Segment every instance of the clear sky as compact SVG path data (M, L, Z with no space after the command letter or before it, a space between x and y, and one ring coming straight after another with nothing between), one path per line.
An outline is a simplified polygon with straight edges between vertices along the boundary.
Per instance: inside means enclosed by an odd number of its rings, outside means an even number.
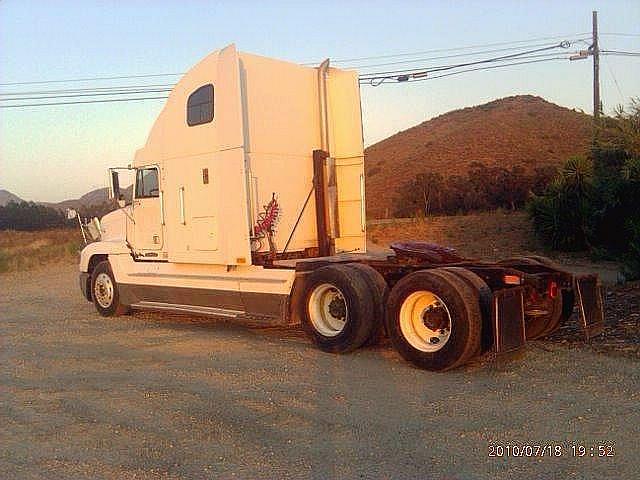
M640 51L640 1L474 1L321 1L303 2L225 1L34 1L0 0L0 83L108 76L183 72L209 52L233 42L242 50L303 63L331 59L377 56L557 36L570 36L591 31L591 10L598 9L602 49ZM107 166L127 165L143 142L162 105L162 100L134 102L0 109L0 187L31 201L57 201L77 197L104 184ZM447 111L515 94L535 94L560 105L592 112L591 59L576 62L560 61L476 72L422 82L362 87L365 144L370 144ZM604 56L601 72L602 96L606 112L640 94L640 57ZM0 93L51 89L120 85L112 81L86 83L0 86ZM148 78L130 84L153 83ZM609 35L615 33L636 34L632 36Z

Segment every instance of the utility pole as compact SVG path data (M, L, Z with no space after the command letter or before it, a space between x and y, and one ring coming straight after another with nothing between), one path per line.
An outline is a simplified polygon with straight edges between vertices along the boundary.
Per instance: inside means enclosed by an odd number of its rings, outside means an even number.
M599 78L599 55L598 34L597 11L592 11L592 44L590 48L593 59L593 111L594 119L598 119L600 115L601 111L600 89Z

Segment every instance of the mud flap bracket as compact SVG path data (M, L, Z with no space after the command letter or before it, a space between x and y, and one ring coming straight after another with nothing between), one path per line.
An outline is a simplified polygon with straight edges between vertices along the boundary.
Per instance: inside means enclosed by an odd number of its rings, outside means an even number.
M493 295L491 313L493 332L493 353L504 353L516 350L522 348L526 342L524 316L524 302L523 298L524 291L524 287L516 287L495 291Z
M604 328L604 317L603 302L601 288L597 275L581 275L574 278L574 290L576 294L579 312L580 325L585 335L587 341L603 332Z

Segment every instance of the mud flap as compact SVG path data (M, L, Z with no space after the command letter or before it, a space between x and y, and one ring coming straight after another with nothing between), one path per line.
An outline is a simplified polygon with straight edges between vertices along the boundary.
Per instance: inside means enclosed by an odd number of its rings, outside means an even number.
M492 318L493 334L493 353L504 353L516 350L523 347L526 341L525 333L524 312L523 287L515 287L507 289L495 291L493 294L491 314Z
M604 316L602 295L600 286L597 275L585 275L581 276L576 276L574 282L574 287L579 307L579 314L581 326L587 340L602 333L604 329Z

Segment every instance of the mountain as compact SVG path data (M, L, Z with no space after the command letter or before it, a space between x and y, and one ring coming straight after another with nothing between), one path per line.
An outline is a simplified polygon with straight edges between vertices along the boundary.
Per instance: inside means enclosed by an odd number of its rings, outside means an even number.
M23 201L21 198L10 192L6 190L0 189L0 206L4 206L10 202L11 201L15 201L13 202L19 203Z
M536 96L521 95L500 99L481 105L449 112L396 134L365 149L365 165L367 196L367 213L369 218L386 218L393 210L393 201L401 184L420 173L432 171L444 175L465 175L471 163L478 161L490 165L510 166L521 165L527 169L547 165L559 165L570 156L587 152L591 138L591 116L556 105Z
M86 208L102 204L108 200L108 190L107 186L102 188L96 189L89 192L77 199L71 199L56 203L40 202L45 205L60 210ZM131 199L132 195L133 185L123 189L122 192L127 200L128 203Z

